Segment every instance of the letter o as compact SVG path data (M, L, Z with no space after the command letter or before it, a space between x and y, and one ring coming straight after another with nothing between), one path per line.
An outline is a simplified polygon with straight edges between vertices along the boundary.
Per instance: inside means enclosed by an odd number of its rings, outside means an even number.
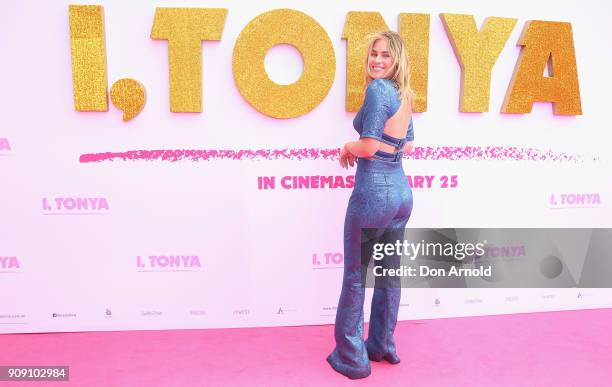
M320 104L327 94L334 80L336 63L334 50L330 39L326 32L313 18L299 11L290 9L276 9L261 14L249 22L241 32L235 43L232 62L234 80L241 95L259 112L274 118L293 118L307 113ZM301 53L304 63L302 76L291 85L281 85L274 82L267 75L264 64L265 57L269 49L278 44L291 44Z

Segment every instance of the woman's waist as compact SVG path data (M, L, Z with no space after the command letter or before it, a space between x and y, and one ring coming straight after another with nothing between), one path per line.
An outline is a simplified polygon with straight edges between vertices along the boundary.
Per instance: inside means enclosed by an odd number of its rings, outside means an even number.
M372 172L392 174L404 173L402 159L400 158L396 161L390 161L384 160L377 158L357 158L357 168L356 175Z
M401 164L401 162L403 158L403 151L401 150L396 151L398 152L388 152L384 150L380 149L371 157L365 159L372 160L380 160L389 162L393 162Z

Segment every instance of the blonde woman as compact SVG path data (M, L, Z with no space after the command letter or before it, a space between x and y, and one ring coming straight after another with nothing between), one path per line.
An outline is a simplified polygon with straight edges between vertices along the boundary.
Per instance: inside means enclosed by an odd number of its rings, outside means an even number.
M384 287L375 286L372 302L368 339L363 341L363 307L365 290L362 278L362 265L361 248L361 228L390 229L404 229L411 214L413 202L412 193L402 166L402 154L411 150L413 145L412 106L414 95L410 87L408 58L405 45L401 37L395 32L387 31L370 35L367 53L365 81L366 90L363 104L352 123L360 136L360 140L346 143L340 153L340 163L345 169L357 163L354 189L349 201L344 226L344 271L342 289L337 310L335 325L336 348L326 359L335 370L352 379L367 377L371 372L369 360L378 361L385 360L393 364L400 363L393 336L396 324L401 290L398 277L388 279ZM382 262L384 267L398 267L399 256L385 257Z

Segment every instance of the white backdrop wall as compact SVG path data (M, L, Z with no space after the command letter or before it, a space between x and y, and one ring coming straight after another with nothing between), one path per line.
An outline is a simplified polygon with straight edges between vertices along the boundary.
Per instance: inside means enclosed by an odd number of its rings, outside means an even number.
M346 42L340 38L348 11L379 11L391 29L396 29L399 12L431 14L428 111L414 116L416 146L494 146L528 148L576 155L575 161L474 159L460 160L404 159L404 167L408 176L435 176L432 187L413 188L414 208L408 227L611 227L609 97L612 62L607 1L472 1L384 2L362 1L168 1L164 2L101 0L81 3L104 5L109 86L119 78L135 78L147 88L147 103L139 116L124 124L120 111L110 104L108 112L76 112L73 106L68 1L4 1L0 15L1 87L0 162L0 332L27 332L268 326L333 323L341 283L342 226L350 189L285 189L279 184L282 176L352 176L331 159L213 159L196 162L134 161L78 162L81 154L153 149L255 150L260 149L331 149L357 137L352 127L353 113L345 112ZM257 15L276 8L292 8L309 14L324 28L333 43L337 68L333 86L321 104L309 113L294 119L273 119L258 112L241 97L232 77L232 50L239 32ZM535 103L531 114L511 115L499 113L520 49L516 44L527 20L571 21L584 115L567 117L553 116L550 103ZM399 319L412 319L603 307L612 306L611 289L405 289ZM156 6L227 8L228 13L221 42L203 42L203 113L170 113L167 42L149 38ZM459 113L460 69L438 14L443 13L473 14L479 26L488 15L519 19L492 72L489 113ZM288 84L301 74L301 56L289 46L279 46L270 51L265 63L272 79ZM597 195L598 200L587 205L567 202L553 208L549 201L550 195ZM72 199L98 198L94 207L70 209ZM276 189L258 190L259 176L275 176ZM441 188L440 178L455 175L459 184L454 188ZM313 264L313 255L331 257L321 268ZM161 256L183 256L175 265Z

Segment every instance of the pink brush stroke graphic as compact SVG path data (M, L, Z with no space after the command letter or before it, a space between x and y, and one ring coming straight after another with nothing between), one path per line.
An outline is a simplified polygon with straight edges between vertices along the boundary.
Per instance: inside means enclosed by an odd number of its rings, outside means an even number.
M163 150L136 150L121 152L109 152L82 154L78 160L82 163L86 163L110 161L164 161L168 162L189 161L195 162L221 160L315 160L319 159L328 160L337 160L340 150L332 148L325 149L313 148L297 148L299 149L217 150L193 150L185 149ZM411 153L403 155L405 159L420 160L503 160L536 161L574 162L584 161L582 156L565 153L526 148L495 146L468 146L460 147L441 146L437 147L415 147Z

